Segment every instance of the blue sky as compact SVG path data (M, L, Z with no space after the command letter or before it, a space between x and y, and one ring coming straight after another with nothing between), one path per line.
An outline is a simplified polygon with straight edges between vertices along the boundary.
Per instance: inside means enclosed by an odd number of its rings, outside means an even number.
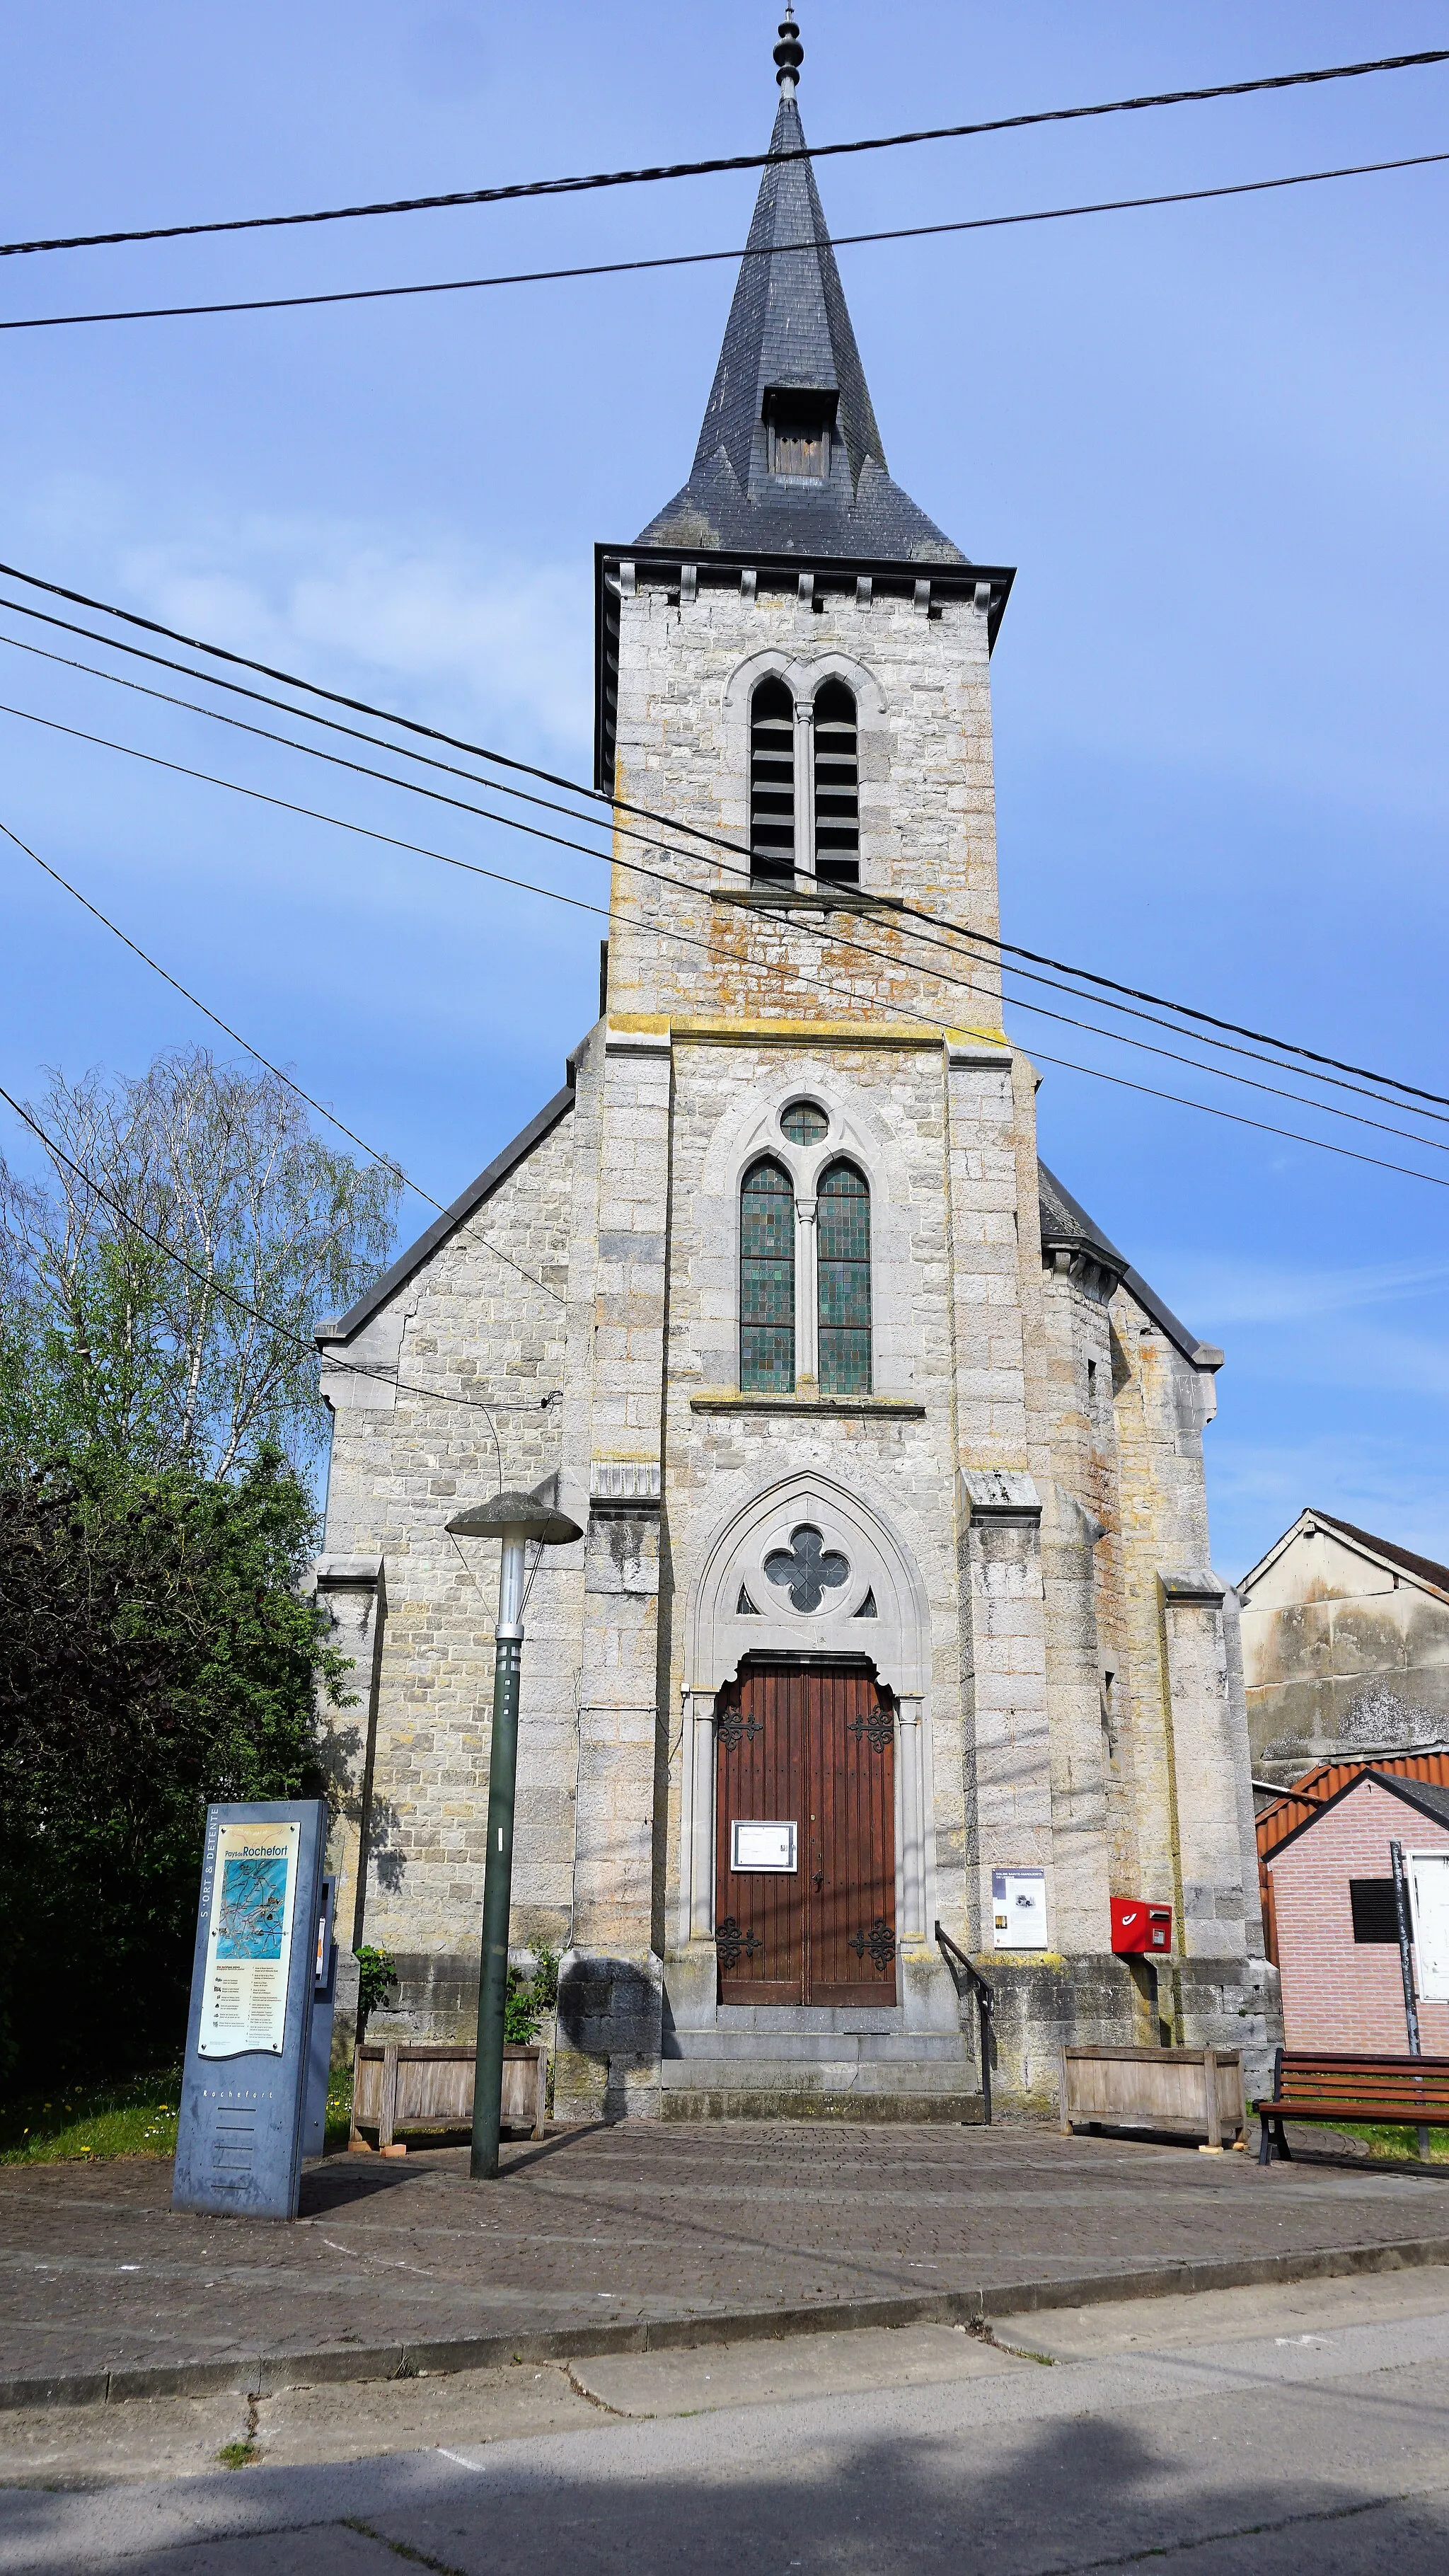
M1416 171L1222 203L842 253L842 269L893 472L975 558L1021 567L994 663L1002 894L1006 934L1445 1092L1445 171ZM721 334L733 271L718 268L369 306L6 336L0 429L0 555L575 774L589 759L591 543L630 536L684 479ZM339 202L765 146L773 107L773 10L744 0L515 11L382 0L224 11L59 0L6 18L11 120L0 190L5 238ZM0 815L234 1023L445 1199L549 1096L596 1003L598 923L0 716ZM1307 1501L1449 1558L1449 1194L1043 1065L1042 1151L1182 1315L1229 1351L1210 1448L1216 1560L1240 1573ZM921 0L908 14L847 0L805 0L802 109L812 141L1449 44L1449 7L1416 0L1173 9L1083 0ZM821 189L837 232L1268 175L1449 145L1449 68L823 165ZM740 242L756 184L744 175L551 203L3 263L2 313L328 288ZM45 1064L130 1068L205 1028L15 853L0 859L0 1080L33 1093ZM0 646L0 699L596 899L604 872L72 675ZM1259 1113L1258 1100L1018 1016L1024 1043Z

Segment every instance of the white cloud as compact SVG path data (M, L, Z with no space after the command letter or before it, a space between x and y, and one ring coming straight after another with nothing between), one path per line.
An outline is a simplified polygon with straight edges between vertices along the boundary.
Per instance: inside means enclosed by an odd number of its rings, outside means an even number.
M1171 1274L1184 1304L1211 1316L1215 1325L1299 1325L1322 1316L1352 1312L1409 1298L1449 1280L1449 1259L1425 1259L1335 1269L1178 1255L1145 1264L1148 1277Z
M589 611L574 568L471 562L465 549L388 536L364 527L268 517L122 549L120 574L133 593L164 623L374 696L391 691L410 708L419 686L428 690L431 710L480 730L505 730L512 746L521 721L534 748L540 738L566 747L577 766L592 730Z

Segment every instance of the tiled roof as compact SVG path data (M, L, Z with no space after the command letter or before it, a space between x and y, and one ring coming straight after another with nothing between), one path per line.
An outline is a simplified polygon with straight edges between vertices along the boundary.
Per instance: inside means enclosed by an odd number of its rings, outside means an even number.
M810 161L802 159L766 165L689 481L639 535L640 545L961 565L969 560L893 480L888 468ZM769 392L813 392L836 398L830 477L819 482L770 474L765 409ZM796 101L788 94L781 98L770 146L772 154L803 150L804 137ZM778 244L806 246L759 256Z
M1397 1565L1443 1592L1449 1593L1449 1567L1418 1555L1311 1506L1313 1519L1324 1526L1364 1545L1389 1562Z

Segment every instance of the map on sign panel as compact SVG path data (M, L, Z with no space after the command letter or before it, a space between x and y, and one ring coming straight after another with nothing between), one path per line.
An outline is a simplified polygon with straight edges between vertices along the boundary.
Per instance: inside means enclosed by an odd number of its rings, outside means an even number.
M288 1872L286 1856L228 1856L223 1869L216 1955L220 1959L280 1959L285 1920Z

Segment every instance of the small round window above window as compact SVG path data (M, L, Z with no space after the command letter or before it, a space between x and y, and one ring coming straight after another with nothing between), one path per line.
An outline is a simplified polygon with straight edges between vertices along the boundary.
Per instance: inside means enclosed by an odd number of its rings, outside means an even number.
M812 1102L803 1101L793 1103L786 1109L781 1118L781 1129L784 1136L793 1143L807 1146L821 1143L828 1135L829 1121L825 1112Z

